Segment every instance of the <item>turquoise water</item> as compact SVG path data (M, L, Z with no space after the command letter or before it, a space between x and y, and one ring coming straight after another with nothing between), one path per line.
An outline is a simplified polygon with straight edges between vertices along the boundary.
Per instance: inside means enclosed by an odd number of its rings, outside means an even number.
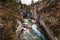
M33 30L32 28L31 34L33 35L34 39L35 40L47 40L43 34L39 31L38 30L38 29Z
M46 35L44 30L41 31L40 27L39 29L38 26L36 24L32 24L31 29L32 28L33 29L26 30L29 28L25 28L25 31L23 32L24 38L26 40L49 40L47 36L46 37L47 33ZM30 22L26 20L25 23L26 24L31 24ZM18 22L19 26L21 26L20 22L19 24ZM27 22L26 23L26 21L27 21Z

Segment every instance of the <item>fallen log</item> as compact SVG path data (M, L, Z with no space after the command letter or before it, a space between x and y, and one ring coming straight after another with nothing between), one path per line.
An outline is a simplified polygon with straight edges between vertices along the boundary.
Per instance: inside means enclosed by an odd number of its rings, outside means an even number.
M50 39L51 40L60 40L56 38L55 38L52 33L52 32L45 23L41 17L39 21L40 23L43 27L45 30L47 34Z

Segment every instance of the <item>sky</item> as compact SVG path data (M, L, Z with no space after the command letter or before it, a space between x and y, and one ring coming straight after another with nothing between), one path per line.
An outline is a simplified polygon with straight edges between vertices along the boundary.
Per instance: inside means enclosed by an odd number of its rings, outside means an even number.
M21 0L21 3L29 5L30 3L31 5L31 1L33 0ZM39 0L34 0L34 2L37 2Z

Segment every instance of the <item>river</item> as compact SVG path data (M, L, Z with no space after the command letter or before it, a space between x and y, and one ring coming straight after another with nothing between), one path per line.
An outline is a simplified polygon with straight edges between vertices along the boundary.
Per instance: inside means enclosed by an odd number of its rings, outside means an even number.
M48 40L48 37L45 35L48 35L40 31L40 28L36 25L38 24L33 23L30 21L28 20L30 19L26 19L25 18L24 23L27 27L25 28L22 26L20 21L18 21L18 23L19 25L17 30L22 30L21 29L22 28L24 30L20 36L21 39L19 40ZM29 25L30 26L31 24L31 29L27 28L28 26L26 25ZM43 29L42 31L44 31ZM23 37L22 38L22 36L23 36ZM20 28L20 29L19 29L19 28Z

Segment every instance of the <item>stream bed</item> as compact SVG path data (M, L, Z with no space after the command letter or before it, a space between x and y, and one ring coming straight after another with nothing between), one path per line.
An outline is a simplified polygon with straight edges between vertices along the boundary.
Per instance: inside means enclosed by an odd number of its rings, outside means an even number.
M18 35L20 40L49 40L47 36L48 35L42 32L41 31L41 30L37 25L35 22L37 22L35 20L25 19L24 18L24 23L23 24L27 27L23 27L23 26L19 20L18 23L19 25L17 30L18 30L17 32L16 30L17 35L18 33L18 31L20 31L22 28L23 30L24 31L20 34L22 35ZM21 29L19 29L19 28L20 28ZM43 30L42 29L42 31L43 31Z

